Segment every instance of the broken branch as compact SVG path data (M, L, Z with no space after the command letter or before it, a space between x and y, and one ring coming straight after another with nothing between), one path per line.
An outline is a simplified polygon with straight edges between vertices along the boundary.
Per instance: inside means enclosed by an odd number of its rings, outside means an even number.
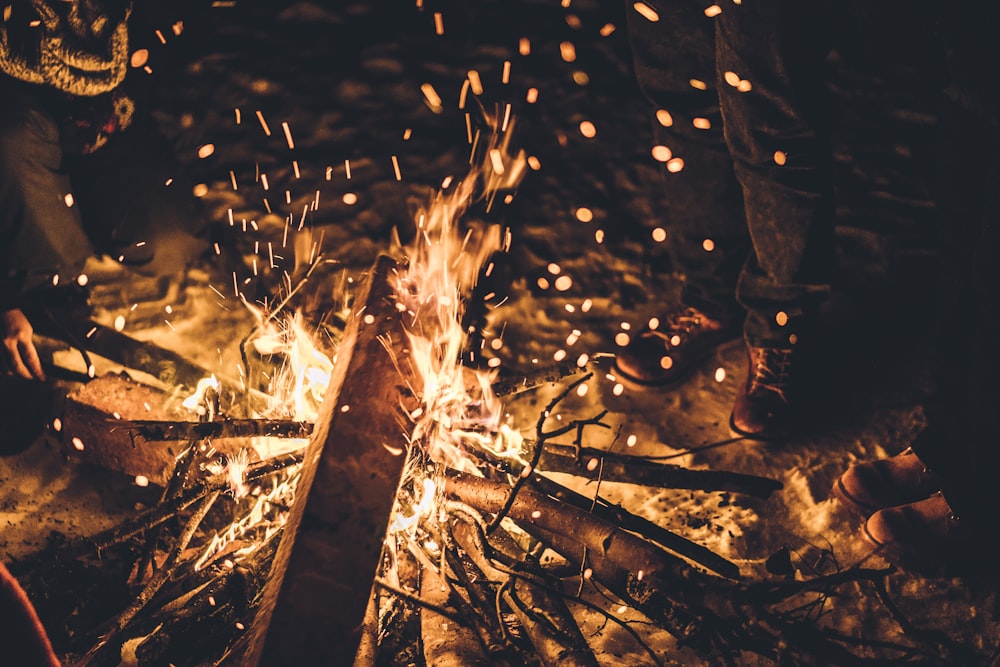
M192 440L206 438L241 438L258 436L284 438L308 438L313 430L313 423L288 420L260 419L228 419L202 422L188 421L120 420L109 419L107 423L110 430L126 430L134 437L152 441Z

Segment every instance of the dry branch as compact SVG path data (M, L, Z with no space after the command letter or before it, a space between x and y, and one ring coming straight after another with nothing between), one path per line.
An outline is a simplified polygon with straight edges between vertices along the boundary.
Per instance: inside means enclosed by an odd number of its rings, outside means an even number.
M427 665L474 665L487 663L486 653L481 640L475 631L449 618L444 618L435 610L445 607L452 596L450 587L445 579L437 572L430 568L424 568L421 584L421 600L435 606L425 608L421 616L423 627L424 658Z
M100 554L103 550L157 526L182 512L201 499L212 493L226 490L231 482L224 473L197 482L184 490L167 503L157 505L105 531L75 540L59 548L56 557L70 559L93 553ZM302 455L293 453L284 455L251 465L244 477L245 483L253 483L268 475L301 463Z
M586 367L581 367L571 363L562 363L538 369L527 375L500 379L492 384L492 389L497 396L502 396L519 393L533 389L545 384L559 382L567 378L588 372Z
M588 447L581 448L565 445L545 444L537 468L547 471L572 474L594 480L599 477L605 481L630 483L639 485L678 489L688 489L708 491L730 491L766 498L774 491L782 488L782 482L768 478L726 471L706 470L694 470L680 466L658 463L642 457L616 454Z
M190 440L206 438L243 438L260 436L282 438L308 438L313 430L313 424L299 420L247 419L228 419L202 422L186 421L126 420L107 419L108 431L126 431L134 438L140 438L150 441L163 441Z
M627 532L609 522L586 512L557 501L529 488L524 488L514 499L509 508L509 516L520 524L538 525L548 530L563 534L632 571L642 570L647 574L658 574L671 579L692 581L709 580L710 576L698 572L681 559L647 540ZM503 509L510 495L511 486L453 471L445 479L444 494L484 512L495 514Z
M611 503L600 496L586 497L541 475L535 474L530 477L532 485L551 497L606 520L626 530L637 533L669 550L730 579L738 579L740 575L738 566L707 548L660 526L644 518L631 513L619 506Z
M544 664L550 667L560 666L573 667L596 667L597 662L562 598L526 579L520 579L494 567L488 559L479 526L462 517L451 522L451 533L457 543L469 556L481 571L493 581L501 584L504 602L513 610ZM501 539L507 534L499 529L492 534L492 540L506 544L513 541ZM518 556L508 547L507 555L524 563L523 552Z
M213 493L203 499L190 518L162 567L146 585L132 604L116 618L107 634L78 662L77 667L85 667L93 662L102 651L112 643L151 599L173 573L175 565L197 529L218 497L218 493Z
M532 456L527 465L528 470L534 470L541 456L544 444L549 439L575 430L577 434L577 445L582 439L583 430L586 425L601 425L601 420L606 411L593 418L585 420L575 420L561 427L556 428L550 431L545 431L545 423L549 416L558 404L576 387L590 378L593 374L589 373L569 384L561 393L554 397L540 413L536 423L536 430L537 438ZM507 497L502 506L495 513L494 519L488 527L487 532L495 530L506 515L515 501L518 493L527 480L523 475L516 478L513 487L509 489Z

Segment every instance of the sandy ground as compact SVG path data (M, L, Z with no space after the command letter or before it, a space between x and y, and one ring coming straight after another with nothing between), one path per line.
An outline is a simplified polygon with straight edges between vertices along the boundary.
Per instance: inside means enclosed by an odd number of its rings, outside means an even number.
M651 157L651 112L634 84L619 5L519 1L427 6L353 3L334 9L317 2L219 3L207 13L185 66L167 72L156 112L194 181L202 185L207 214L244 255L240 278L251 299L279 295L283 271L294 272L294 252L320 249L331 262L318 271L302 304L331 308L346 276L357 275L390 246L393 228L412 235L414 208L448 176L465 174L469 152L465 116L456 106L468 70L477 70L483 82L482 107L499 115L511 103L518 145L538 161L509 202L474 208L468 217L509 225L513 243L479 293L495 292L480 316L487 340L500 337L501 373L513 376L560 359L614 353L616 333L638 325L676 298L676 284L649 233L663 205L655 186L659 165ZM729 440L728 411L744 371L741 345L727 345L674 392L622 390L598 372L586 397L568 400L560 409L580 417L609 409L607 421L635 438L634 454L675 457L684 466L752 473L778 479L785 487L766 500L604 483L602 494L734 560L747 578L766 577L764 562L785 547L800 577L857 565L883 565L857 538L857 524L828 497L832 482L849 463L897 453L921 429L921 402L930 388L926 367L929 242L930 117L903 65L866 77L836 59L831 64L834 115L843 122L837 147L841 218L838 230L840 273L826 316L829 348L824 400L808 434L778 447ZM153 497L112 472L66 463L51 432L23 454L0 459L3 529L0 554L14 558L43 546L49 528L72 536L112 524ZM889 576L889 593L917 631L906 635L884 606L863 586L843 587L820 621L853 636L921 644L934 654L931 630L942 632L986 660L997 650L996 583L985 576L925 576L903 570ZM132 309L128 284L114 283L97 291L97 315L107 323L126 317L125 332L176 350L209 368L231 376L239 357L234 345L253 324L252 316L235 300L231 275L212 269L192 273L182 299ZM640 651L590 617L602 664L646 664ZM507 408L527 432L554 388L513 398ZM665 637L653 636L654 645L667 663L695 664ZM573 281L567 290L555 289L552 264ZM439 110L428 104L422 84L430 84L443 101ZM561 58L560 42L575 44L576 61ZM588 444L610 447L612 436L594 432ZM585 138L578 127L592 120L597 136ZM436 34L434 11L442 11L444 34ZM593 221L579 222L578 208L593 210ZM521 37L530 39L530 54L518 53ZM526 102L528 88L538 88L538 102ZM210 157L197 157L206 143L215 149ZM509 83L503 83L505 61L510 63Z

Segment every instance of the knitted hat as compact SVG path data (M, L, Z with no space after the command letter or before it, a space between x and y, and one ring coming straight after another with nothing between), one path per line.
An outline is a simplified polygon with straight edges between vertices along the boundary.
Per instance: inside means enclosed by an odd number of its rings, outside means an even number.
M24 2L14 10L6 12L0 28L0 70L14 78L31 83L51 86L57 90L77 96L94 96L114 90L124 78L128 64L128 44L127 21L130 4L121 0L102 2L94 0L30 0L30 9ZM12 40L8 30L13 27L27 30L24 40Z

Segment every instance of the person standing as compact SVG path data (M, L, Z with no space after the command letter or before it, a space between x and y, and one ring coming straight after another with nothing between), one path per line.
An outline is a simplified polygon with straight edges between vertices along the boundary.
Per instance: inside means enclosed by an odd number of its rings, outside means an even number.
M628 28L639 86L656 107L658 149L667 162L664 175L667 209L662 212L672 269L684 279L681 305L656 317L616 356L615 369L620 376L642 386L671 386L684 378L722 343L742 335L746 343L747 373L730 415L730 429L747 438L765 440L785 439L797 428L805 361L816 340L817 313L828 292L834 264L834 197L833 160L826 121L823 64L837 29L831 4L765 0L709 5L704 3L648 0L628 5Z
M1000 253L1000 118L995 72L997 49L990 25L954 8L942 8L937 18L945 74L939 93L936 212L940 266L932 357L935 388L925 406L926 426L906 450L884 459L859 463L848 468L834 483L833 495L863 520L859 538L892 561L922 567L991 567L1000 538L996 534L996 472L1000 467L1000 423L995 416L1000 400L1000 264L996 259Z

